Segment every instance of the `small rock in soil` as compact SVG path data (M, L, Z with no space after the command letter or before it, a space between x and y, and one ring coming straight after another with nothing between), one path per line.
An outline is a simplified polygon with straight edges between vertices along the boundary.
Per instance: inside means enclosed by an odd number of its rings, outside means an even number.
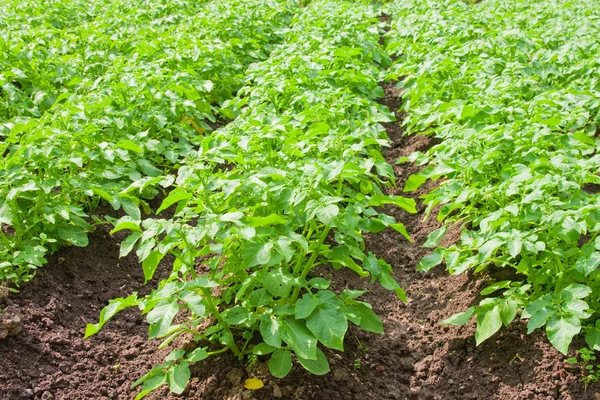
M46 391L42 394L41 400L53 400L54 398L54 397L50 392Z
M333 375L332 377L335 382L344 382L349 380L350 379L350 375L348 371L344 369L337 369L333 371Z
M274 384L273 387L273 397L278 398L282 398L283 396L283 394L281 388L276 384Z
M137 348L136 347L129 349L125 350L120 353L120 356L128 360L130 360L135 358L140 355L140 350Z
M233 386L237 386L241 384L243 379L244 373L241 369L237 368L234 368L226 375L228 380L232 383Z
M9 295L9 291L8 288L0 286L0 301L1 301L5 300L8 296Z
M4 339L10 336L16 336L22 329L22 317L18 311L16 307L10 306L0 312L0 339Z

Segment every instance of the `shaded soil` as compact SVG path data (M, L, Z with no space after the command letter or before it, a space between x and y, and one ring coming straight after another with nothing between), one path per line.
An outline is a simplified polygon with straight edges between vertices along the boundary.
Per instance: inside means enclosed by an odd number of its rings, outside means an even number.
M322 377L312 376L297 365L286 379L271 378L264 360L248 367L227 353L193 366L191 383L182 397L171 395L165 390L154 393L151 399L406 399L571 399L594 399L599 387L586 387L578 382L578 371L565 368L565 358L551 347L541 331L527 336L524 323L514 323L478 347L472 342L473 324L462 327L442 327L437 322L479 301L478 292L486 284L485 277L449 276L440 267L426 274L414 271L418 261L428 251L420 247L428 234L439 226L435 219L423 221L423 207L420 203L420 213L413 215L394 209L386 210L405 224L416 243L411 244L393 230L367 236L368 249L392 264L397 278L409 296L408 304L401 303L392 293L345 270L333 271L323 268L316 272L323 276L333 275L336 290L358 288L371 290L364 297L383 319L386 334L378 335L349 328L344 353L329 352L332 372ZM147 325L138 310L125 311L108 324L99 334L87 340L82 339L86 323L95 322L100 310L111 298L125 296L133 291L144 291L142 271L134 255L118 259L119 243L126 235L109 236L107 226L101 226L91 236L88 248L66 248L56 255L21 292L0 300L0 309L8 307L21 318L22 332L0 341L0 399L132 399L138 391L130 388L132 382L162 360L169 350L156 351L157 343L146 341ZM390 164L415 150L424 151L436 143L426 136L404 137L398 122L386 125L392 144L385 152ZM388 192L400 195L405 179L420 168L410 164L394 165L398 184ZM255 392L243 390L243 381L250 377L263 378L266 387ZM397 90L386 85L385 104L395 110L401 105ZM436 184L428 183L410 196L416 199ZM446 245L457 238L459 226L444 238Z

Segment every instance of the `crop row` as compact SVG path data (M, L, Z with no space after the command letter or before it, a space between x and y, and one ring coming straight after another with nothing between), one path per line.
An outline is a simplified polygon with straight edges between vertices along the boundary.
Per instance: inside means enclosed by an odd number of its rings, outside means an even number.
M275 44L280 41L297 6L294 1L277 0L261 1L158 1L148 7L138 0L98 1L91 2L57 1L49 5L38 2L5 2L0 8L0 150L3 156L0 166L0 283L9 279L16 284L31 277L35 269L46 262L45 256L65 243L82 247L88 243L87 234L98 220L92 213L102 199L138 218L141 208L148 210L147 200L156 195L157 190L146 190L143 196L131 196L126 189L132 185L140 188L161 178L164 169L173 166L190 152L217 119L234 117L231 110L220 108L245 82L245 69L252 63L265 59ZM172 182L160 181L166 187Z
M509 279L495 282L481 292L486 298L468 310L445 321L449 324L463 324L476 316L476 342L481 343L518 316L528 320L528 333L544 326L551 343L565 355L572 338L583 330L589 347L600 351L600 325L594 325L600 310L600 237L600 216L598 135L600 131L600 10L594 0L571 2L551 0L528 2L516 0L488 0L475 4L454 0L401 0L392 5L393 21L388 50L399 58L390 70L390 77L401 79L408 132L435 136L443 141L424 154L416 153L398 162L414 161L425 168L409 179L405 191L415 190L428 179L438 180L439 186L424 197L428 213L434 212L445 225L430 235L424 246L438 248L420 262L419 269L427 270L443 262L452 274L489 270L491 266L514 269ZM451 226L461 227L460 241L446 248L436 247Z
M151 294L138 298L137 294L114 300L102 311L99 323L87 327L86 336L96 333L114 314L127 307L138 306L147 317L150 338L162 338L164 347L183 334L193 339L197 347L191 351L177 349L136 383L143 385L138 399L167 382L171 391L182 393L190 376L189 364L229 350L239 358L254 361L260 356L267 356L269 369L275 377L285 377L291 370L294 358L307 370L318 375L330 371L323 348L342 350L349 321L367 331L383 333L383 325L369 304L359 299L365 291L349 289L338 292L331 290L332 280L313 275L316 267L347 268L380 284L405 300L405 295L392 276L391 266L365 250L363 234L392 227L407 236L404 226L376 209L382 204L393 204L415 213L414 200L383 195L380 187L394 184L394 172L379 150L389 142L381 123L394 117L375 100L384 94L378 83L391 62L379 44L379 21L369 1L313 1L295 17L284 42L273 51L267 60L248 69L249 82L227 106L239 111L239 116L230 124L200 138L197 152L190 153L178 170L173 189L158 211L174 206L176 215L170 219L144 219L125 216L115 223L114 232L128 229L131 233L122 244L122 255L136 250L147 280L152 278L160 261L167 255L173 256L172 272Z

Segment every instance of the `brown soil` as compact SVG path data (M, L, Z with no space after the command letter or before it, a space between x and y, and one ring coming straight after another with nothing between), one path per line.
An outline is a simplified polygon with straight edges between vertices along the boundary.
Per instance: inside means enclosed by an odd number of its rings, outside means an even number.
M387 231L367 237L368 248L393 266L397 278L408 294L408 304L402 303L390 292L359 278L350 271L321 269L318 274L333 274L336 289L361 288L371 290L365 296L384 321L385 335L362 332L354 327L349 330L344 353L329 352L332 372L322 377L312 376L297 365L286 379L270 378L264 360L249 368L226 353L194 366L192 382L183 396L174 396L163 390L151 395L151 399L397 399L572 399L594 399L599 386L585 388L578 380L578 371L565 368L565 358L552 348L541 331L526 336L524 323L514 323L478 347L472 342L473 324L462 327L441 327L438 322L478 301L478 291L485 283L481 277L449 276L440 267L426 274L415 271L416 264L427 251L419 246L430 232L439 226L434 218L424 222L421 204L420 214L412 215L396 210L387 210L405 224L416 243L412 244L395 232ZM130 388L132 382L163 359L168 350L156 351L157 343L146 341L147 326L137 309L123 312L97 335L87 340L82 339L86 323L96 322L99 311L111 298L125 296L135 290L144 291L143 275L134 255L118 260L118 243L125 235L109 236L107 227L101 226L90 238L90 246L86 248L66 248L56 255L21 292L0 300L0 308L10 307L22 316L23 329L19 334L0 341L0 399L132 399L138 391ZM424 136L403 137L399 123L386 125L392 144L385 154L390 163L415 150L425 150L435 144L432 139ZM395 165L398 184L390 193L399 194L407 177L418 170L415 165ZM243 381L251 376L264 379L265 387L253 393L242 388ZM393 110L400 106L397 89L386 85L385 103ZM411 196L416 198L434 186L429 183ZM444 239L448 243L456 239L458 228Z

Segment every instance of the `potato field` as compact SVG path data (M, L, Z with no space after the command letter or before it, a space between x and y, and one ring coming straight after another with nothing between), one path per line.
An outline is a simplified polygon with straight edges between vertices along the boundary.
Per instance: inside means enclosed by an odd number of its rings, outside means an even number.
M260 400L265 399L560 400L600 399L600 218L600 3L596 0L0 0L0 399L187 399Z

